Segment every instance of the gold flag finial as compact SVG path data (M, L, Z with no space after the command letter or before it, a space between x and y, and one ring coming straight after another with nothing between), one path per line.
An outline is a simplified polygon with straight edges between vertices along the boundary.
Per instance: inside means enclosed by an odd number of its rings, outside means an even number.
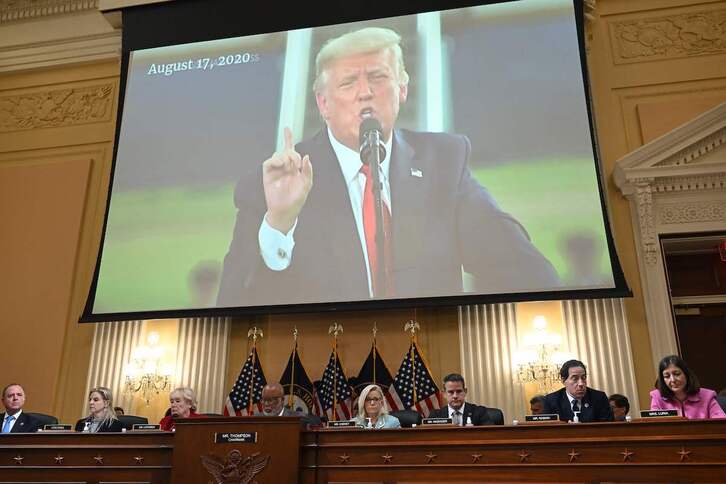
M416 332L420 330L420 326L419 323L413 320L411 320L406 323L404 327L404 331L410 333L412 339L416 337Z
M248 338L252 338L253 340L253 345L256 344L257 339L263 337L263 333L260 329L255 326L255 327L252 328L248 330Z
M336 322L334 322L329 328L329 329L328 333L332 335L337 339L338 336L343 333L343 329L342 325L341 325Z

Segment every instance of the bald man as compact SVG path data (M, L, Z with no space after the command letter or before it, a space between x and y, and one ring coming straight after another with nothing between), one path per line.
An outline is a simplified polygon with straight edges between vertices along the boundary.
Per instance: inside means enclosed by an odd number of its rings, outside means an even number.
M264 386L262 393L263 415L268 416L301 416L298 413L284 406L284 389L279 383L274 382Z

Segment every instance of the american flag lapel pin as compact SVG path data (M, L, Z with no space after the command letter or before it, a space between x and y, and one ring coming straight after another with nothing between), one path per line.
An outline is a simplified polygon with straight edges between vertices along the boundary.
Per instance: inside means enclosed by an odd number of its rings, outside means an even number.
M411 169L411 176L419 178L422 178L423 176L422 171L418 169L412 168Z

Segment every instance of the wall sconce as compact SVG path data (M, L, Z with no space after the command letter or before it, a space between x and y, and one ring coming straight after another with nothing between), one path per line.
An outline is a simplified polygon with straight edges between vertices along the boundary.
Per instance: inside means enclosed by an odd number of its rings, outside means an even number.
M132 396L139 393L148 406L152 397L161 392L169 389L173 368L169 365L162 365L161 361L164 350L159 344L159 334L151 331L147 338L147 346L140 346L132 350L131 361L125 368L125 379L124 392Z
M513 364L517 382L523 384L536 382L541 392L545 393L559 381L559 370L564 362L570 359L570 354L558 351L561 344L561 335L548 332L546 328L547 322L544 316L536 316L533 321L534 331L524 335L522 349L514 353Z

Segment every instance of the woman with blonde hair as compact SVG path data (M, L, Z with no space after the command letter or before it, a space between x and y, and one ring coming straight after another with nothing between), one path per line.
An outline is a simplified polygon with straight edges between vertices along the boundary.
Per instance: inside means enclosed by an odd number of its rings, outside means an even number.
M362 391L358 400L358 413L354 420L357 424L367 428L381 429L382 428L401 428L398 418L389 414L387 404L384 397L383 392L378 385L368 385Z
M116 416L113 405L113 398L111 390L105 387L96 387L91 389L88 396L89 402L89 415L77 422L75 428L76 431L88 433L117 432L121 432L123 426Z

